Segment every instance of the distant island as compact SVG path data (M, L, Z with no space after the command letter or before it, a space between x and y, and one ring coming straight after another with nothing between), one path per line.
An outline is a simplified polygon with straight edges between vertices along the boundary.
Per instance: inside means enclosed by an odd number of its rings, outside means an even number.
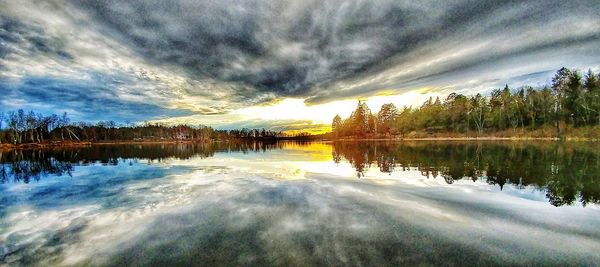
M375 115L366 104L360 100L349 118L343 119L338 115L333 118L331 138L336 139L467 139L472 138L493 139L497 138L518 139L567 139L598 140L600 136L600 77L590 70L583 76L576 70L561 68L552 79L552 85L539 88L528 86L513 90L506 85L503 89L494 89L488 98L478 94L469 97L461 94L452 93L444 100L430 98L417 108L405 107L399 110L392 103L384 104Z

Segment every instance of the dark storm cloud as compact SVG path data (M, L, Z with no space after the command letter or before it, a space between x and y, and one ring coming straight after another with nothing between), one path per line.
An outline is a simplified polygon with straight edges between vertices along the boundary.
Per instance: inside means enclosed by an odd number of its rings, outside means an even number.
M70 54L65 51L62 43L60 40L49 37L46 33L43 28L33 25L29 25L21 22L14 18L0 14L0 58L4 58L13 53L18 53L18 50L24 49L33 54L48 54L58 59L68 60L73 58Z
M274 92L280 95L330 98L329 94L336 95L335 84L341 80L365 77L395 65L408 62L405 56L419 48L430 47L437 49L437 44L453 38L480 39L500 33L517 34L530 27L538 27L547 31L547 38L524 44L516 43L514 49L493 51L458 60L444 66L434 66L433 70L419 73L414 77L393 80L387 84L372 84L344 93L349 96L383 88L384 86L399 87L406 83L434 80L459 74L470 68L485 67L508 58L517 58L540 51L557 49L584 44L600 44L599 29L579 35L572 35L568 32L579 25L564 25L564 29L544 29L544 23L578 15L582 21L589 17L600 28L597 17L600 12L598 1L461 1L432 2L384 1L182 1L173 2L157 1L113 1L77 0L74 5L87 11L95 21L104 26L103 31L129 45L142 56L159 64L173 64L184 67L191 74L251 86L263 92Z

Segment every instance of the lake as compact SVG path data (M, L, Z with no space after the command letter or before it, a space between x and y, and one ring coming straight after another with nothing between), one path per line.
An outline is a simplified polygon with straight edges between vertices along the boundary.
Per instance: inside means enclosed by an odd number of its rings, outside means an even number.
M600 143L519 142L419 142L240 142L236 143L108 145L74 148L0 152L0 265L92 265L96 266L247 265L416 265L598 265L600 257Z

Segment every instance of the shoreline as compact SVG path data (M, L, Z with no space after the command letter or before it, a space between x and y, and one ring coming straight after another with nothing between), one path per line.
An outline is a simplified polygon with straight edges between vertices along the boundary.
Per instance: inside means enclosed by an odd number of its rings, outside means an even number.
M384 138L333 138L311 139L305 141L327 142L350 141L393 141L397 142L408 141L550 141L555 142L559 141L578 142L600 142L599 138L569 137L562 139L555 137L520 137L516 136L510 137L484 136L482 137L419 137L397 138L392 137ZM227 142L231 140L180 140L159 140L137 141L122 140L118 141L102 141L94 142L86 141L80 142L64 141L45 143L31 143L15 145L13 144L0 144L0 150L29 149L63 148L74 147L81 147L99 145L133 145L138 144L142 145L151 144L204 144L216 142ZM287 139L276 139L271 141L294 141ZM254 140L257 141L264 141L262 140Z
M93 142L49 142L51 143L46 142L44 143L36 143L12 144L0 144L0 150L9 149L21 149L42 148L65 147L90 146Z
M124 140L126 141L105 141L91 142L91 145L121 145L144 144L186 144L207 143L220 142L222 141L208 140L210 141L190 140L160 140L138 141L128 141Z
M429 138L423 137L425 138L354 138L332 139L327 139L322 141L395 141L399 142L406 141L516 141L530 141L537 142L541 141L552 142L600 142L600 139L595 138L591 138L569 137L562 139L554 137L427 137Z
M210 142L195 140L172 140L154 141L156 140L148 141L129 141L122 140L118 141L101 141L97 142L85 141L78 142L70 141L64 141L39 143L11 144L0 144L0 150L28 149L35 149L58 148L81 147L99 145L122 145L145 144L183 144L202 143L221 142L219 141L208 141Z
M409 138L349 138L329 139L327 140L334 141L561 141L561 138L551 137L413 137ZM587 139L577 138L568 138L563 141L598 141L597 139L593 139L585 138Z

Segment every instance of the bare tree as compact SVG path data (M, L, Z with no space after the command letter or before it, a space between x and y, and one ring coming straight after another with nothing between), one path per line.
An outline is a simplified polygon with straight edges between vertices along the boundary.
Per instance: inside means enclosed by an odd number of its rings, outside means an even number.
M5 118L4 112L0 112L0 133L2 133L4 118ZM2 144L2 137L4 136L0 136L0 144Z

